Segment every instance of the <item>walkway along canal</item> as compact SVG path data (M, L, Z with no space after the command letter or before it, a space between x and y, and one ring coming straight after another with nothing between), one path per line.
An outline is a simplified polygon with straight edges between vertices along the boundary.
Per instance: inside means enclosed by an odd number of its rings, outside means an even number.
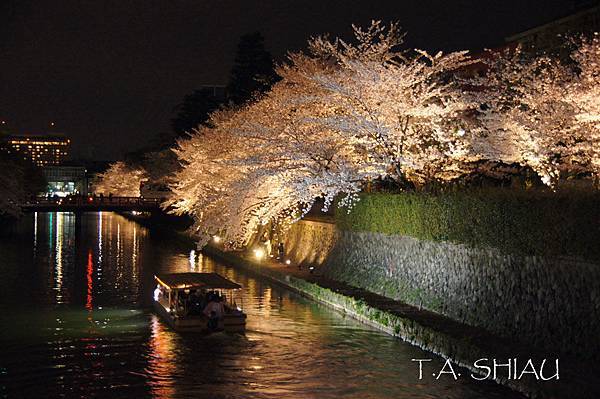
M518 394L492 382L472 380L465 369L456 369L463 374L457 381L445 374L436 380L431 374L444 366L443 359L355 321L255 275L199 254L189 246L110 213L38 213L29 215L15 225L3 226L0 244L0 311L0 397L15 398L57 397L262 398L518 398ZM243 335L216 334L207 338L175 333L165 326L151 311L153 274L183 271L216 271L245 286L244 308L248 315L247 332ZM419 367L412 359L433 359L424 366L423 380L419 380Z

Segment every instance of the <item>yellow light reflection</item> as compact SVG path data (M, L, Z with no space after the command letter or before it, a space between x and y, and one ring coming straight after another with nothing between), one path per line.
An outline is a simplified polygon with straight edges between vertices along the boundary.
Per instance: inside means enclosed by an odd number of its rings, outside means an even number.
M116 259L116 263L117 277L115 287L115 289L123 277L122 253L121 232L120 223L118 223L117 226L117 234L116 241L117 239L116 246L117 244Z
M158 398L172 398L175 392L174 377L177 368L174 357L175 345L173 332L169 331L167 327L160 323L157 316L153 314L151 322L150 355L148 367L150 373L157 378L150 382L153 397Z
M136 225L133 222L133 234L132 257L132 281L137 287L138 281L138 261L139 243Z
M35 257L37 250L37 246L38 226L38 212L35 212L34 215L34 234L33 253Z
M195 250L192 249L190 252L189 258L190 268L191 271L195 271L196 267L196 254Z
M64 221L64 213L58 212L56 219L56 229L55 262L55 286L54 288L56 292L55 296L56 300L56 303L62 303L62 295L63 273L62 253L63 247Z
M102 253L103 248L102 243L103 245L102 238L103 238L102 233L102 226L103 216L102 212L98 212L98 262L97 272L98 270L98 275L97 279L100 280L101 276L102 264L103 251Z
M272 291L271 287L267 287L264 291L264 300L263 307L264 311L262 316L268 318L270 318L272 309L272 302L271 304L272 296Z

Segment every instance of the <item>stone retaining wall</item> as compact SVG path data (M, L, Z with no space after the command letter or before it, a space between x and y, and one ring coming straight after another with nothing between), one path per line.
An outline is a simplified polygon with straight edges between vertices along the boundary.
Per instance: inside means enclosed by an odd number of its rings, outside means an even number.
M470 325L483 327L496 334L533 344L538 348L572 354L586 358L600 358L600 320L598 316L600 308L600 265L573 259L549 259L508 255L493 249L481 249L453 243L421 241L409 237L359 232L338 232L334 224L311 221L301 221L290 230L286 237L286 249L293 261L317 265L325 276L395 299L434 311Z

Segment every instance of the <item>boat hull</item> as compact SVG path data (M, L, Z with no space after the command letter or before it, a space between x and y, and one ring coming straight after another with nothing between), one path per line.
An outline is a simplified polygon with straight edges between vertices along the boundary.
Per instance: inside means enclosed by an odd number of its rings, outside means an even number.
M237 314L226 314L219 322L216 330L212 330L208 328L208 317L200 316L177 317L170 314L164 306L155 300L154 307L156 312L173 330L180 332L205 332L205 333L217 331L236 332L244 332L246 323L246 315L241 312Z

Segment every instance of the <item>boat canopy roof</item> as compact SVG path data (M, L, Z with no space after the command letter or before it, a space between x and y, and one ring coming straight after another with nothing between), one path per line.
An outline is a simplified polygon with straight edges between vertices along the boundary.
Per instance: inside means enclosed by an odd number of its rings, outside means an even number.
M194 288L217 289L238 289L242 288L240 285L216 273L186 272L188 273L177 273L156 275L155 277L158 282L169 289L187 289Z

